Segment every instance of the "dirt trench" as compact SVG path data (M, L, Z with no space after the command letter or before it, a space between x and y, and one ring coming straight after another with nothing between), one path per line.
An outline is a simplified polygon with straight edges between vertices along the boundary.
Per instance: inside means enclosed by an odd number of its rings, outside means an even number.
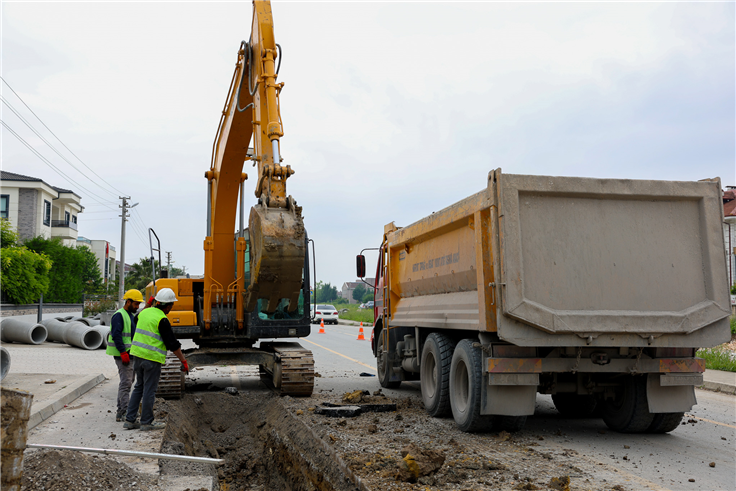
M224 459L225 463L217 466L210 464L196 464L167 460L160 463L162 474L209 476L216 476L221 491L260 490L276 489L298 491L367 489L331 448L309 428L284 407L283 399L269 393L240 393L236 395L225 393L187 393L182 400L161 402L158 416L167 416L168 421L162 445L162 452Z

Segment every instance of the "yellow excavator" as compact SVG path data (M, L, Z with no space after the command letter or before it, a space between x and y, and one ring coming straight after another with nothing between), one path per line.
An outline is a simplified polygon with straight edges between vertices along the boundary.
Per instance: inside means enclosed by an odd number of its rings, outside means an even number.
M161 278L149 284L146 292L148 297L161 288L172 288L178 299L168 317L178 338L192 338L199 348L185 351L190 367L209 365L258 365L262 377L283 394L305 396L312 394L314 374L312 353L295 342L262 342L257 349L252 346L260 339L295 338L309 335L310 331L308 239L301 213L302 209L286 191L286 181L295 171L282 162L280 143L283 131L278 97L285 84L277 82L281 59L281 48L275 41L270 1L254 0L250 41L243 41L238 51L237 61L213 146L211 166L205 174L207 182L207 231L204 243L204 275L200 278ZM180 397L183 389L183 378L174 360L163 369L158 395L170 398ZM258 171L255 192L257 203L250 210L248 228L244 228L246 175L243 171L244 162L252 162Z

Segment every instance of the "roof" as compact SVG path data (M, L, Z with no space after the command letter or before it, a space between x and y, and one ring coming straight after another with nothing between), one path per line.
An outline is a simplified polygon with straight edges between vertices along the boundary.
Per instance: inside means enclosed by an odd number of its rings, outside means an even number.
M81 199L82 198L78 194L71 190L66 189L51 185L39 178L24 175L6 171L2 170L4 171L0 171L0 180L5 181L12 181L35 182L40 182L46 184L60 194L64 193L73 194Z
M23 175L10 172L6 171L0 171L0 180L15 181L41 182L43 182L42 179Z
M723 197L724 217L736 217L736 190L732 189L723 192Z
M374 287L375 283L375 278L364 278L365 282L362 281L354 282L346 282L343 284L343 288L347 287L349 289L354 289L358 286L361 285L365 286L365 283L369 283L369 286Z

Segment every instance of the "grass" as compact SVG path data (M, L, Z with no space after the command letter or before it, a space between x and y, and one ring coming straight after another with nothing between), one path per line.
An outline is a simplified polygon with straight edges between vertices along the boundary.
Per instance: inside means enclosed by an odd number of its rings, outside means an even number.
M347 308L349 312L339 314L340 319L350 320L367 324L372 325L374 320L373 309L358 309L358 304L336 304L335 308L339 310Z
M732 316L730 320L730 329L732 334L736 334L736 316Z
M736 359L733 358L731 352L721 347L716 347L714 348L697 350L696 356L704 359L706 363L706 368L709 369L736 372Z

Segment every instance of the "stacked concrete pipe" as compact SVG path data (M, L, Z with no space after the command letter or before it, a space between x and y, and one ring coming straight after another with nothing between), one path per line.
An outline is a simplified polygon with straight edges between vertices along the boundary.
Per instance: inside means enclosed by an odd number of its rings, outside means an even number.
M88 317L84 319L88 322L86 323L92 327L93 327L97 326L101 324L101 320L98 318L97 318Z
M108 336L110 332L110 327L102 325L93 325L92 328L101 334L102 338L102 342L99 349L107 349L107 342Z
M57 342L64 343L64 333L70 324L60 318L56 318L54 319L43 319L42 324L46 327L48 334L47 341Z
M93 328L81 322L67 322L68 326L64 333L64 342L70 345L89 350L94 350L99 348L103 341L102 334Z
M47 331L45 326L43 325L12 318L5 318L0 325L0 339L3 342L15 342L27 344L40 344L47 340Z
M91 325L88 319L82 317L76 316L75 316L70 319L67 319L67 322L80 322L88 326L92 326Z
M4 347L0 347L0 380L4 379L10 370L11 358L9 353Z

